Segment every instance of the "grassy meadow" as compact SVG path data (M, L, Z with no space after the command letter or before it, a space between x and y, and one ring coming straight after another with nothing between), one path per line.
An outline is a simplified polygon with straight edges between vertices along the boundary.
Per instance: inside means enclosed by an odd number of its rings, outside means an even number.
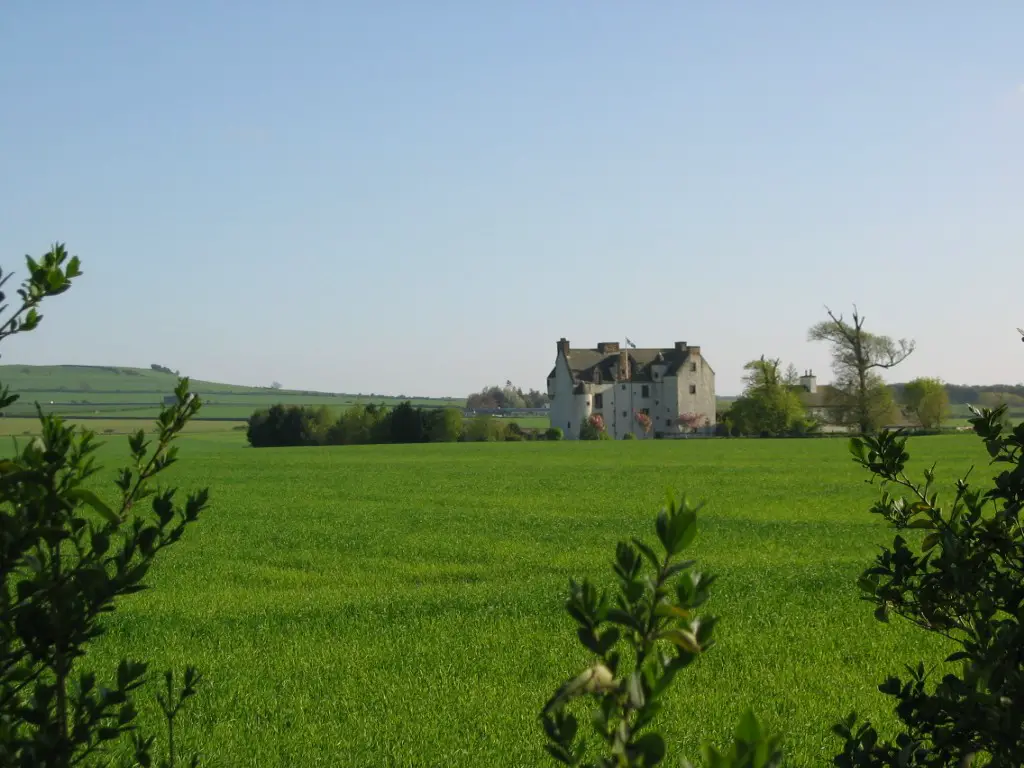
M825 766L838 746L829 726L852 709L877 719L885 732L895 722L877 686L885 675L938 652L933 641L899 623L880 625L855 591L854 580L892 533L867 510L877 491L849 459L845 440L733 440L395 445L324 448L250 449L239 431L184 435L181 461L168 474L184 488L211 486L213 507L150 571L151 590L125 599L95 650L93 664L108 671L122 655L152 659L156 669L193 663L207 676L178 731L187 748L201 748L210 765L548 766L536 714L548 695L587 661L562 606L569 576L590 576L609 584L615 541L637 534L653 541L653 518L668 487L708 500L693 553L702 568L719 576L708 611L720 616L719 645L680 676L659 720L671 746L669 757L696 756L701 738L725 739L747 704L785 736L789 766ZM973 463L984 469L985 451L973 436L915 437L910 444L918 471L935 461L946 484ZM112 438L101 453L107 480L126 453L123 438ZM146 701L145 717L155 723L155 706Z

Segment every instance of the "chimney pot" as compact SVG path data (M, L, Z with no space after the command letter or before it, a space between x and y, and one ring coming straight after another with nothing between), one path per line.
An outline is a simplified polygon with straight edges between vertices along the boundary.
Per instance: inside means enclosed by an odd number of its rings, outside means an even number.
M557 353L563 355L567 356L570 350L570 344L568 340L563 336L557 343Z

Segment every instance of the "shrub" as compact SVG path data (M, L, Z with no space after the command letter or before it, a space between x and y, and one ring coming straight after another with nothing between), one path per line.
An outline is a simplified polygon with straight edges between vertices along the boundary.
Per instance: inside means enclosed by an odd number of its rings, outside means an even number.
M413 407L408 400L398 405L391 413L391 442L400 444L405 443L417 443L426 441L426 432L424 415L422 409Z
M563 439L564 435L563 430L558 427L549 427L544 433L546 440L558 441Z
M465 428L465 439L468 441L483 442L490 441L499 441L503 439L505 434L505 426L489 415L483 414L473 418Z
M624 435L622 439L625 440L635 440L637 439L635 434L631 432L629 432Z
M944 661L959 664L937 681L931 678L936 664L910 666L908 680L890 676L878 689L896 700L896 712L904 728L894 741L882 741L869 721L858 725L855 712L834 729L845 740L843 751L834 761L841 766L968 766L972 765L1013 766L1024 764L1024 535L1021 525L1021 508L1024 501L1024 426L1005 432L1003 409L976 411L971 423L994 462L1006 468L989 484L972 487L965 478L958 480L951 504L939 504L933 469L925 468L923 483L911 479L907 473L907 437L895 431L850 440L854 460L882 482L884 491L872 509L900 532L858 581L866 599L876 604L875 617L884 622L894 613L922 629L950 639L957 649ZM904 533L924 533L922 540Z
M581 426L579 437L580 440L597 440L602 439L602 435L607 436L605 424L601 414L592 414Z
M684 496L678 503L673 499L658 513L655 528L661 548L658 552L638 539L618 543L613 568L617 582L614 599L607 590L600 591L588 580L571 580L565 608L577 625L577 639L594 656L588 667L564 683L544 705L540 718L547 739L546 750L555 760L566 765L578 765L595 750L603 754L598 760L588 760L587 766L654 766L663 760L667 751L663 736L651 727L662 706L661 700L677 674L713 647L712 633L716 619L696 614L708 599L714 577L692 570L693 562L679 559L696 537L699 506L690 504ZM765 735L753 714L746 713L729 752L722 753L705 744L704 757L711 766L766 768L782 763L778 737ZM579 736L580 722L571 710L584 704L589 705L592 736Z
M428 413L427 424L428 439L432 442L454 442L460 439L463 429L463 418L461 410L454 408L443 408Z
M117 475L118 502L112 507L87 486L98 471L94 455L99 446L92 431L66 425L62 418L39 411L41 434L13 456L0 461L0 703L0 765L69 767L89 760L107 764L105 752L115 741L131 733L136 764L151 765L154 739L138 733L133 695L146 682L147 664L122 659L112 680L103 685L94 671L85 671L89 644L104 632L99 618L115 609L118 598L146 589L143 580L158 553L178 540L208 504L205 488L178 504L175 488L155 488L153 479L177 460L173 441L201 405L189 392L186 378L176 388L177 403L161 410L155 446L141 429L128 439L132 462ZM62 294L80 274L78 258L68 260L63 245L57 245L38 262L28 257L29 278L19 292L21 307L0 326L0 339L35 329L41 319L37 308L44 298ZM160 702L168 725L169 765L174 765L173 723L183 702L194 694L198 675L189 667L181 691L175 687L172 672L165 673L166 697ZM0 386L0 411L19 399Z

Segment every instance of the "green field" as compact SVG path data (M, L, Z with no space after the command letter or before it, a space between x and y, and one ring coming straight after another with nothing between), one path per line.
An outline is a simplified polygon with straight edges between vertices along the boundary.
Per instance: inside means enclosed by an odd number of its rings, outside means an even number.
M163 398L172 394L178 379L174 375L140 368L89 366L28 366L0 364L0 381L22 396L20 401L7 410L7 416L23 416L33 414L35 401L45 405L48 411L66 416L113 419L122 418L153 418L159 413ZM463 405L466 400L457 398L442 399L417 397L411 392L408 396L340 394L240 386L192 379L189 388L203 398L204 404L199 419L247 419L254 410L277 403L301 405L325 405L341 410L353 404L373 402L393 405L408 399L415 405Z
M884 732L895 722L877 686L884 676L937 651L934 641L899 624L879 625L856 593L854 579L891 534L867 509L877 492L848 458L845 440L738 440L461 444L256 450L246 447L241 432L184 436L181 461L170 473L186 487L212 486L212 509L157 564L149 578L155 589L126 599L96 650L95 664L107 670L121 654L149 657L158 667L194 662L207 676L182 728L187 747L201 747L212 765L324 765L547 766L536 713L552 690L586 661L562 606L568 577L589 575L607 583L616 540L638 534L651 540L653 515L669 486L708 500L694 552L701 567L720 576L709 609L721 617L718 646L680 677L660 719L673 751L696 757L700 738L724 739L747 703L785 736L789 766L825 766L838 745L829 725L853 709L878 719ZM986 460L979 440L969 435L912 439L918 470L936 460L944 479ZM109 477L125 453L121 437L103 449Z

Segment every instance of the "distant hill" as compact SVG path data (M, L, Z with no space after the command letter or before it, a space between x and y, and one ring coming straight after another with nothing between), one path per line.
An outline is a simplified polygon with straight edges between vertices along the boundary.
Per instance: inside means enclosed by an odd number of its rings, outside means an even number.
M0 380L22 398L5 412L8 417L34 415L34 402L45 404L48 411L67 416L115 418L151 418L159 412L164 397L171 396L178 379L174 374L161 370L126 367L62 365L56 366L0 365ZM255 409L276 403L335 406L340 409L361 402L393 404L407 399L418 405L464 404L464 399L451 399L362 395L243 386L192 379L189 387L203 398L204 405L197 419L246 419Z

